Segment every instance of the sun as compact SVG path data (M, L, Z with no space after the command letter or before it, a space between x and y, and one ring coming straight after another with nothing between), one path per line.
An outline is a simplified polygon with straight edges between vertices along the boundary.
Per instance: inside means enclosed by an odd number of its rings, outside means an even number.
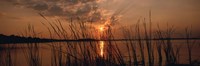
M102 26L100 26L99 29L100 32L103 32L104 31L104 27Z

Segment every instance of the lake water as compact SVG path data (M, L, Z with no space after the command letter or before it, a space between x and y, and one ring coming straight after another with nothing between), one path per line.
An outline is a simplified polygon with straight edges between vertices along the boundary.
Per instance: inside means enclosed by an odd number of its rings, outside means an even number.
M121 60L117 60L120 58L121 59L122 58L124 63L128 65L134 65L135 57L137 58L137 63L140 64L142 60L142 56L141 51L142 50L145 63L145 65L149 65L148 58L148 49L147 45L145 41L143 41L140 43L137 41L131 41L133 42L127 41L109 41L111 42L105 41L93 41L89 42L62 42L42 43L34 43L14 44L1 44L0 47L0 62L1 66L7 66L11 65L16 66L44 66L69 65L70 62L72 66L75 65L75 62L79 64L76 65L83 65L87 62L90 66L95 65L96 59L100 58L105 60L112 59L113 64L114 63L119 64ZM188 45L187 45L185 40L178 40L176 41L172 41L168 43L166 40L164 43L161 41L153 41L149 44L150 48L154 65L158 65L159 61L159 50L157 49L161 48L160 52L162 57L161 65L164 65L169 62L167 62L165 50L169 51L168 55L171 56L175 56L172 58L176 58L176 63L179 64L189 64L188 51ZM191 54L192 62L197 63L200 61L200 42L198 41L193 42L195 43L191 43L194 41L191 41L189 45L192 49L191 50ZM171 58L170 61L172 61Z

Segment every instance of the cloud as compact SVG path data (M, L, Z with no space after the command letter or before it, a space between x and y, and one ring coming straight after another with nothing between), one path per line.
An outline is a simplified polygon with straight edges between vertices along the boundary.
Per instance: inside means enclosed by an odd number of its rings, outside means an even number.
M28 8L30 8L37 11L41 13L45 16L57 16L65 18L69 20L70 19L77 19L87 22L96 22L94 23L101 22L99 23L104 22L108 19L111 19L112 15L113 17L112 13L109 13L111 12L107 10L100 7L99 7L102 2L107 2L105 1L111 2L111 0L13 0L9 0L9 2L11 2L18 6L22 6ZM114 0L112 0L112 1L116 1Z
M32 5L34 6L30 7L36 10L43 11L48 9L48 5L44 2L40 2L38 3Z
M54 6L50 7L48 11L50 15L51 14L56 16L59 15L57 16L62 15L63 15L63 9L60 7L56 5L52 5Z

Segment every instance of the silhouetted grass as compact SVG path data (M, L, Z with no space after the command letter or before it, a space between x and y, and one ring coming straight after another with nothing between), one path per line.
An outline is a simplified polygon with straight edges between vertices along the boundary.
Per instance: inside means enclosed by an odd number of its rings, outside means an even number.
M120 27L122 28L117 30L122 32L121 38L122 37L128 40L123 41L122 42L121 46L118 41L111 41L111 40L116 38L116 35L114 35L114 30L112 27L108 26L107 25L108 29L104 31L100 37L100 38L91 32L97 33L96 29L95 28L87 27L87 24L78 19L79 22L73 22L72 18L70 23L69 22L67 27L63 26L62 22L59 20L53 21L49 21L46 17L41 14L40 15L47 21L45 22L41 22L47 30L48 30L50 39L57 37L60 39L76 39L74 40L91 38L95 39L106 40L108 41L102 41L105 43L105 47L103 56L102 57L99 53L99 46L100 42L96 41L78 42L53 42L49 44L46 45L50 47L51 54L49 55L52 61L48 63L52 66L139 66L137 65L145 66L153 66L157 65L161 66L166 65L181 65L179 62L181 49L181 45L174 46L173 39L172 39L175 32L175 30L174 26L169 26L168 24L166 30L162 30L158 24L157 28L154 32L152 29L151 14L149 14L149 20L143 19L139 19L137 23L135 25L131 26L126 26ZM42 66L43 63L42 60L46 60L41 58L42 57L40 53L41 51L39 43L27 43L26 46L28 49L23 52L25 56L28 65L31 66ZM188 57L189 65L193 65L192 49L196 41L192 41L188 38L191 38L191 30L190 32L188 28L186 28L185 33L187 40L185 40L187 45ZM34 37L38 37L37 33L33 25L28 25L27 29L23 35L26 36ZM6 54L6 59L7 57L5 64L7 66L13 66L13 59L11 55L11 53L9 49L7 49ZM162 39L166 38L166 40L151 40L154 38ZM123 45L126 48L122 48ZM139 39L137 40L132 40L134 39ZM126 50L121 50L124 49Z

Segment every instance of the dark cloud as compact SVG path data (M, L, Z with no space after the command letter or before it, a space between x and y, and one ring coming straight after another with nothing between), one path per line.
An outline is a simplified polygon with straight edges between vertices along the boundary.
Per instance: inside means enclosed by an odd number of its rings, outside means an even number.
M49 14L55 15L56 16L63 15L63 13L64 13L62 8L56 5L54 5L48 9Z
M43 11L48 9L48 5L44 2L38 2L40 3L36 3L32 5L32 8L36 10Z
M102 14L100 12L97 12L93 13L91 17L89 18L91 18L91 22L103 21L102 20L102 16L101 18Z

